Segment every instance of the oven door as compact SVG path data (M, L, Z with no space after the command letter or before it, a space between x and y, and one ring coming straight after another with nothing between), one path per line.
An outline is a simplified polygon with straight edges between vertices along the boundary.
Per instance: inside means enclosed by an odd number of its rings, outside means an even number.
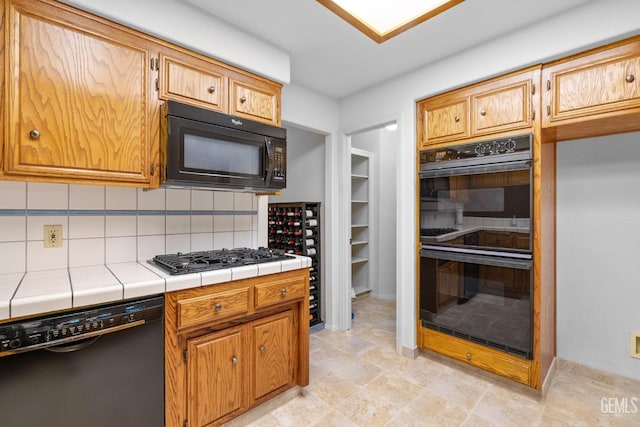
M486 163L486 158L447 162L458 165L439 169L422 170L420 174L420 216L421 242L425 244L492 251L503 251L530 254L532 250L531 239L532 198L531 171L531 163L529 153L514 153L518 157L509 162ZM432 231L448 230L448 232L439 234ZM463 242L460 236L466 236Z
M427 249L423 249L421 253L420 266L420 317L422 326L431 329L527 359L532 359L532 320L533 314L532 261L528 259L473 254Z
M198 186L237 189L267 187L272 172L270 168L274 164L271 139L264 136L216 125L168 115L168 123L166 171L166 184L182 185L186 184Z

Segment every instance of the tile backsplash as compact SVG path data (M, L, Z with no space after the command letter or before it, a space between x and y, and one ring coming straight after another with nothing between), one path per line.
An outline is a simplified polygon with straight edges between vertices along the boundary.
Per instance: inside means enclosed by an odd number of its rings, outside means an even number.
M2 181L0 188L0 274L147 260L158 254L226 248L258 246L258 230L259 198L253 194L185 189L169 189L145 190L133 188L62 184L12 182ZM45 248L43 226L49 224L62 224L62 248Z

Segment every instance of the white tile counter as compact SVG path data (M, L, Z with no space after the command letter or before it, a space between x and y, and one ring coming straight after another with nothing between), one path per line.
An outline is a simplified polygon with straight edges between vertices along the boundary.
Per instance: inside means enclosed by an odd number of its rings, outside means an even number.
M19 317L40 315L44 313L153 295L161 293L277 273L311 267L311 259L304 256L297 256L290 259L233 268L178 275L172 275L147 262L117 263L113 264L8 274L0 275L0 321Z

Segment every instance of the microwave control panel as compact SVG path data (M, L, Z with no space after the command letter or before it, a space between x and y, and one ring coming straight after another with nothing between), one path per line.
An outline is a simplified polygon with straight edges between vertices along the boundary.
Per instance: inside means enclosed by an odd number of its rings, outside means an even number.
M272 141L273 148L274 154L274 163L272 179L280 181L285 181L286 177L286 146L284 141Z

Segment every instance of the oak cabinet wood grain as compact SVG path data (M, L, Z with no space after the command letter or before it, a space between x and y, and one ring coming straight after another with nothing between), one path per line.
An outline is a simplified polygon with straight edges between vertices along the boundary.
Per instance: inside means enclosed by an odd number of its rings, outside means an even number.
M471 85L423 100L417 102L417 131L419 148L424 149L435 145L457 141L468 141L489 136L512 134L516 131L530 132L535 122L535 113L539 100L540 65L483 82Z
M38 1L12 0L6 3L7 53L9 66L5 69L8 95L4 110L7 122L4 175L55 181L121 184L148 187L158 186L158 116L149 63L153 52L153 44L131 32L53 1Z
M235 74L229 76L229 85L230 89L229 102L229 113L235 115L249 119L256 120L276 126L281 126L281 115L280 111L281 95L281 85L273 82L263 81L251 78L241 74Z
M196 426L213 426L222 424L253 407L296 385L305 386L309 384L309 328L308 315L309 293L309 269L300 269L286 272L172 292L165 294L165 418L167 427ZM260 304L260 295L275 295L267 304ZM282 288L292 290L281 300ZM267 291L271 289L279 290L278 294Z

